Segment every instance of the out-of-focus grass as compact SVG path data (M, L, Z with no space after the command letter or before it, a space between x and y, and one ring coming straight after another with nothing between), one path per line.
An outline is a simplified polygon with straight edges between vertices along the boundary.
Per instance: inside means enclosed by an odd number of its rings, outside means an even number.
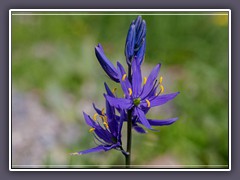
M150 132L144 136L133 132L133 164L147 164L154 159L166 154L170 156L174 156L179 163L185 165L228 165L228 24L226 16L143 16L147 23L147 46L144 66L149 72L156 63L162 63L161 75L164 75L164 84L167 92L180 91L180 95L165 107L158 107L148 116L156 119L174 117L178 116L179 120L171 126L158 128L161 132ZM113 85L101 69L94 55L94 47L99 41L103 46L107 55L114 63L118 60L124 64L124 47L126 34L130 23L137 16L82 16L12 16L12 73L13 87L19 90L27 92L32 91L38 93L42 100L42 104L60 116L56 103L49 102L49 96L54 96L56 91L66 92L71 96L73 105L85 98L103 105L104 101L102 94L104 92L103 81L108 82L112 88ZM124 160L120 153L116 151L107 152L77 157L68 157L68 165L81 164L123 164ZM92 140L81 114L73 113L74 115L65 115L64 119L72 123L80 119L79 128L82 134L81 138L69 147L65 147L67 151L74 151L89 148L95 145ZM45 165L55 163L46 158Z

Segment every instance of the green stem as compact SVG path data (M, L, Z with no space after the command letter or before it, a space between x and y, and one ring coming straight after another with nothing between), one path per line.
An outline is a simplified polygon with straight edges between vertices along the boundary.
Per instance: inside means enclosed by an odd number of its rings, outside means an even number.
M130 168L131 160L131 150L132 134L132 117L131 119L132 115L132 110L128 110L127 115L128 115L127 126L127 151L128 155L126 155L126 168Z
M131 109L127 111L127 119L128 117L127 122L127 151L128 155L126 155L126 168L130 168L131 160L131 151L132 135L132 109ZM132 81L131 74L131 68L132 67L128 66L128 78L130 82Z

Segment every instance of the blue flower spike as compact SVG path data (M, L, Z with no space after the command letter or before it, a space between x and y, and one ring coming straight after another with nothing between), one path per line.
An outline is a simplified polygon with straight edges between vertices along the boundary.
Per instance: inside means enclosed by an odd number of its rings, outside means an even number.
M125 48L125 52L126 60L128 65L131 66L131 65L133 58L137 57L138 61L139 59L140 65L143 62L145 53L146 45L146 24L145 20L143 20L141 16L138 16L137 19L132 22L129 28L128 34L126 39Z
M131 149L131 137L132 129L141 134L147 133L145 128L156 131L152 126L165 126L170 125L177 121L178 118L160 119L162 120L152 119L148 119L146 116L149 110L154 107L163 105L172 100L180 93L178 92L164 94L164 87L162 83L163 79L162 76L158 77L160 70L161 64L158 64L153 68L148 77L142 77L141 66L144 60L146 47L146 22L139 15L130 25L125 44L125 55L128 68L128 72L126 72L122 64L118 61L116 68L104 53L103 47L99 43L95 48L95 53L99 63L110 79L117 83L119 83L123 92L123 97L116 93L116 88L110 89L107 83L103 83L107 92L103 94L105 98L105 109L99 109L93 102L93 107L96 112L91 118L88 114L82 112L87 125L90 126L89 132L93 134L97 146L89 149L73 153L70 155L81 155L96 152L107 151L114 149L122 152L122 153L126 158L126 167L129 167L130 163ZM127 122L127 150L125 151L122 145L122 128L124 122Z

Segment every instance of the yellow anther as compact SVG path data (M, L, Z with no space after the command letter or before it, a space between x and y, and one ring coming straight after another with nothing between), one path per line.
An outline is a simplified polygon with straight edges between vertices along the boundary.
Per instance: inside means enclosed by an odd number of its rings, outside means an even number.
M89 132L93 132L95 129L96 128L93 128L89 129Z
M109 127L107 122L103 122L103 123L106 128L110 128Z
M129 94L131 97L132 93L132 89L130 88L128 88Z
M145 85L147 80L147 77L144 77L143 81L143 85Z
M162 93L164 92L164 86L162 85L160 85L160 90L161 88L160 93Z
M117 88L115 87L112 91L113 94L116 92Z
M104 119L104 121L107 122L107 116L105 114Z
M93 117L93 121L94 119L96 122L98 114L96 112Z
M162 75L159 79L159 84L162 84L163 79Z
M100 115L99 116L102 120L104 123L104 116Z
M107 116L103 115L104 116L100 115L100 119L101 118L103 122L107 122Z
M103 108L101 112L102 115L106 114L104 112L104 110L106 109Z
M146 99L147 107L150 107L150 101Z
M127 75L125 73L122 78L122 82L123 81L125 80Z

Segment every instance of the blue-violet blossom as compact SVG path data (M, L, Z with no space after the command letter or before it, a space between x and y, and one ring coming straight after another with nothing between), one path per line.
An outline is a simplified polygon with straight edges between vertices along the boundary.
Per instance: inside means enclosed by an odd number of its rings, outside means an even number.
M89 131L89 132L93 133L94 137L100 144L97 146L93 148L73 153L70 154L72 155L79 155L102 151L108 151L112 149L120 150L123 154L127 154L123 149L122 147L121 134L122 125L124 120L125 115L124 115L123 111L120 111L120 117L116 115L115 114L115 108L113 108L106 100L106 112L105 114L104 109L100 110L93 103L93 106L96 112L92 119L90 116L83 112L84 117L87 124L91 127Z
M130 82L123 67L120 63L117 63L118 67L118 71L120 83L123 90L125 98L112 97L106 94L105 97L112 106L125 110L133 110L132 116L137 117L137 120L149 129L152 129L151 125L155 124L156 122L152 123L147 119L145 115L151 107L158 106L166 103L176 97L179 93L179 92L168 94L160 95L164 90L162 83L162 77L160 77L158 82L157 78L160 68L160 64L153 68L153 69L147 79L145 76L144 78L142 87L142 78L140 64L138 60L135 57L132 63L132 82ZM159 85L161 91L157 92Z

